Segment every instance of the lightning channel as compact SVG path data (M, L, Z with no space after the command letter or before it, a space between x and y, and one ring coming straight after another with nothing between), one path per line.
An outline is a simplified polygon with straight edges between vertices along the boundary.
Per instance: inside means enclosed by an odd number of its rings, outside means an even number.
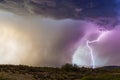
M100 34L97 39L91 41L87 40L86 43L86 45L90 51L91 61L92 67L93 69L96 68L94 56L93 50L91 46L88 44L96 43L94 42L99 42L106 34L107 33L109 32L107 31L100 31Z

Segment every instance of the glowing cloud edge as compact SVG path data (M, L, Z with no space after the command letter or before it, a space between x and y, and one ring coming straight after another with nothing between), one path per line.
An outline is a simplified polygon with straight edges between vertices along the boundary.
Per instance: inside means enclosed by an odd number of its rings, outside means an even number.
M96 66L94 56L92 47L88 44L91 44L97 42L98 42L107 35L109 31L99 31L100 34L99 35L97 39L90 41L91 40L86 40L86 47L89 49L90 53L91 61L91 65L93 69L97 67ZM73 56L77 53L79 52L77 51L79 51L81 47L79 45ZM72 64L75 64L73 60L75 57L72 59Z

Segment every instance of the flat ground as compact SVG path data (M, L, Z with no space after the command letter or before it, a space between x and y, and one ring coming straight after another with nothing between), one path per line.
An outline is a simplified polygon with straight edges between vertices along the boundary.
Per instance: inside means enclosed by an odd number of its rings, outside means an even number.
M0 65L0 80L120 80L120 67L116 66L109 66L95 69L87 68L82 67L80 68L76 66L73 66L69 64L67 64L61 67L61 68L45 67L34 67L19 65Z

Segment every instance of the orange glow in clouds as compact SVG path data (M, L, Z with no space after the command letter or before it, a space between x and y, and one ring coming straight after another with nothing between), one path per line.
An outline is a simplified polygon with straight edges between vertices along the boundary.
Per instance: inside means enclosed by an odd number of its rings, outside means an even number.
M28 34L28 33L23 31L18 28L13 26L14 25L6 25L0 24L0 64L22 64L20 63L25 64L30 64L30 63L32 59L32 58L36 58L35 57L33 54L35 50L34 51L33 46L35 47L33 42L34 42ZM26 61L29 61L30 62L26 62L25 63L26 59L29 59L30 57L31 56L32 56L31 59L29 60Z

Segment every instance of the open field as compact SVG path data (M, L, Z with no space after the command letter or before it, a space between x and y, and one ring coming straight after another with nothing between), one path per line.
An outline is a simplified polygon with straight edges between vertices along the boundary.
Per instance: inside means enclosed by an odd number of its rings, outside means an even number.
M19 65L0 65L0 80L120 80L120 67L114 66L109 66L95 69L87 68L82 67L80 68L76 66L73 66L69 64L67 64L61 67L61 68L45 67L34 67Z

